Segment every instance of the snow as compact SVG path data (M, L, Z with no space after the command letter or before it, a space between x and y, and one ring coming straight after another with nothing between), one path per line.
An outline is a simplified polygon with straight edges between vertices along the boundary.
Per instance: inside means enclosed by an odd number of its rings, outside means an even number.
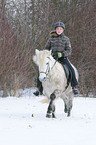
M64 106L63 102L60 98L56 100L56 119L48 118L46 118L46 113L48 105L41 102L41 100L45 97L43 96L35 97L32 92L35 90L33 89L34 90L24 92L23 96L18 98L14 97L0 98L0 145L91 145L96 145L96 141L95 137L96 133L96 98L88 98L78 97L74 98L72 111L71 113L71 117L67 117L63 110L64 110Z

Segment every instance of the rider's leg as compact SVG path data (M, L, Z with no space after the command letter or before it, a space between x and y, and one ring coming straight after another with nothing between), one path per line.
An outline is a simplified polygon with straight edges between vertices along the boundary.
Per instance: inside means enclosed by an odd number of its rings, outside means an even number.
M74 94L78 94L78 88L77 90L78 84L78 82L75 75L75 72L69 60L67 59L69 58L64 58L60 59L60 60L62 64L66 64L70 70L72 74L71 87L72 85L73 92Z
M42 83L39 79L39 76L37 79L37 87L39 90L40 94L44 93L43 92L43 88Z
M37 96L39 95L42 95L43 94L43 90L42 83L39 79L39 76L37 79L37 86L38 90L35 91L37 92L32 93Z

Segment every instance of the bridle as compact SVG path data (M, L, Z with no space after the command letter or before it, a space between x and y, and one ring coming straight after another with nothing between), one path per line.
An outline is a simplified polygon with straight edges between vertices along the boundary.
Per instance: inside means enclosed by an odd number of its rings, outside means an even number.
M46 71L44 73L43 71L38 73L41 73L39 74L43 73L47 76L43 78L45 79L42 80L46 80L47 77L49 73L54 67L57 61L56 59L52 67L50 68L49 62L46 63L47 67ZM49 56L48 58L47 56L48 59L52 61Z

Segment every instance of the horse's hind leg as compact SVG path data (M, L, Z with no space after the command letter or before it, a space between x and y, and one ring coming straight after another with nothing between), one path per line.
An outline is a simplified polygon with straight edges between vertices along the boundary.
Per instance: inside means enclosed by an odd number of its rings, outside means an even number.
M69 117L71 112L71 108L73 107L70 107L65 104L64 112L67 113L68 118Z
M67 113L68 118L70 116L72 107L73 98L70 94L70 96L67 97L66 95L63 99L65 105L64 112Z
M55 118L55 105L53 104L53 100L54 101L56 97L54 93L53 92L50 96L50 101L47 112L46 117L50 118L52 118L50 117Z
M67 113L67 105L65 104L64 112Z
M73 96L70 92L68 103L68 109L67 116L69 117L72 109L73 103Z
M56 118L55 115L55 105L53 103L52 108L52 118Z

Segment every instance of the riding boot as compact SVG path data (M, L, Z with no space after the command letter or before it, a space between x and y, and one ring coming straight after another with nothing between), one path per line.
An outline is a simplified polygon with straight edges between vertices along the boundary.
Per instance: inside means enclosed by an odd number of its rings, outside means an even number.
M37 90L33 93L35 96L39 96L40 93L39 90Z
M37 86L38 90L36 90L33 94L36 96L42 95L43 93L43 88L42 83L39 79L39 76L37 79Z
M72 87L72 88L74 95L75 95L79 94L78 87L79 86L74 86L76 87Z

